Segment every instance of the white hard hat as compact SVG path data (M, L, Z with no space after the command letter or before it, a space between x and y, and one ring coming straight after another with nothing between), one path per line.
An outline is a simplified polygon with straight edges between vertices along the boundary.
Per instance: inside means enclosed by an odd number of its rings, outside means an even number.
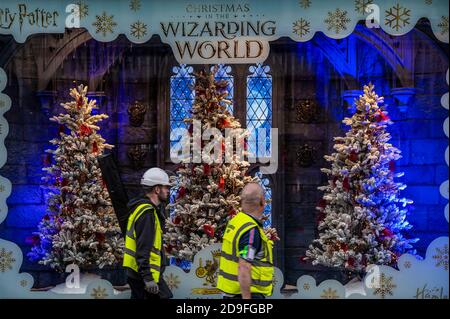
M163 170L159 168L155 167L146 171L143 176L141 180L141 185L151 186L160 185L172 186L172 184L170 183L168 174Z

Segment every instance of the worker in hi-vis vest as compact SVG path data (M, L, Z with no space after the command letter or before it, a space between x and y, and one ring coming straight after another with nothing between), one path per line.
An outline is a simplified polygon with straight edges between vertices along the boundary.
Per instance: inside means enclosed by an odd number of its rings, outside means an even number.
M169 196L170 186L169 177L165 171L159 168L151 168L145 172L141 180L141 184L144 192L144 196L133 199L128 203L130 214L128 220L126 233L123 265L127 270L128 283L131 287L131 299L159 299L172 298L173 296L163 278L163 274L165 265L165 256L163 246L163 232L165 228L164 208Z
M249 183L243 187L241 195L241 206L242 210L228 222L223 238L217 286L223 293L223 299L262 299L272 294L274 270L273 261L273 241L267 238L263 230L262 218L264 210L266 204L265 200L264 191L260 185L256 183Z

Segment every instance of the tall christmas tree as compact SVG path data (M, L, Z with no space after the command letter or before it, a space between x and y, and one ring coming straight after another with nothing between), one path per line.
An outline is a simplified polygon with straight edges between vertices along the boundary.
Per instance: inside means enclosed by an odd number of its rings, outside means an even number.
M404 232L412 227L406 219L409 204L413 201L398 197L406 185L394 182L394 177L401 177L404 173L395 173L395 161L401 158L400 151L389 143L391 136L386 130L387 125L392 124L383 105L383 98L375 93L373 84L364 87L364 93L356 103L357 109L353 117L344 119L343 123L351 127L344 137L336 137L334 148L336 152L324 158L331 163L331 169L321 169L329 178L328 185L318 188L325 193L317 208L320 214L319 237L310 246L305 256L315 264L335 267L362 274L369 264L396 266L397 257L404 253L416 253L410 249L418 239L406 239Z
M246 175L250 163L233 151L231 155L232 160L224 163L210 162L192 163L190 158L180 163L175 179L177 190L175 202L167 207L174 212L167 220L167 231L164 236L167 251L169 255L183 260L192 261L194 255L202 249L221 240L228 220L240 211L240 193L244 185L249 182L260 182L258 177L253 177ZM183 120L189 125L189 143L193 146L194 130L193 124L195 120L199 121L203 130L217 128L226 137L225 129L241 129L240 122L226 109L232 102L226 98L228 94L227 90L228 80L215 80L216 67L209 73L202 71L196 75L195 92L195 98L191 112L193 117ZM245 141L244 149L240 155L248 156L246 140L249 134L247 130L240 130L234 135L238 141ZM223 138L219 143L223 155L233 148L233 138ZM267 227L266 233L273 238L277 239L275 230Z
M101 268L106 265L114 265L122 258L123 250L123 241L118 223L114 213L106 187L103 181L96 157L103 153L104 149L111 149L112 145L106 144L104 139L96 132L100 129L96 123L108 117L106 114L92 115L92 110L97 107L94 100L88 101L86 96L87 88L82 85L69 91L73 101L61 104L67 112L53 117L49 120L59 123L59 138L52 139L50 143L57 146L55 150L46 150L47 154L46 161L48 166L42 169L48 173L43 178L45 188L47 192L47 213L38 226L38 231L30 239L33 245L29 258L42 264L51 266L59 271L64 271L66 265L74 263L83 268L92 267L97 267ZM51 165L51 153L54 160Z

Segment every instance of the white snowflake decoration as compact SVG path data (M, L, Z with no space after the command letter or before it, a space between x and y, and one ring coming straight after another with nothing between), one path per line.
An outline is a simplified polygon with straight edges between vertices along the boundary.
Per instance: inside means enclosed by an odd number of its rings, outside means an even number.
M96 15L96 20L92 25L97 28L96 29L96 33L102 33L104 37L105 37L107 33L113 33L113 28L118 25L113 20L114 15L108 16L104 10L102 14L102 15Z
M147 25L140 21L136 21L135 23L131 24L131 34L135 37L139 39L146 35L147 33Z
M328 11L328 16L324 21L327 25L328 30L334 30L334 32L338 34L342 31L347 29L347 26L350 21L350 19L347 15L347 11L337 8L336 10L332 12Z
M293 32L301 37L302 37L309 33L310 31L310 23L306 20L302 18L293 23Z
M390 25L388 26L398 31L402 28L409 24L411 10L401 6L401 5L397 3L396 5L385 11L386 13L385 21L385 25Z

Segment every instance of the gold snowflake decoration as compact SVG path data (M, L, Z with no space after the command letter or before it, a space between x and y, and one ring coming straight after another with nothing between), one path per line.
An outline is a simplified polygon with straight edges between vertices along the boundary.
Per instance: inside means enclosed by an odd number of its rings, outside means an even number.
M328 16L324 21L327 25L328 30L333 30L338 34L342 31L347 29L347 25L350 21L350 19L347 15L347 11L338 8L333 12L328 11Z
M309 0L300 0L299 3L301 7L305 9L309 8L312 2Z
M293 32L301 37L302 37L309 33L310 31L310 23L306 20L302 18L293 23Z
M390 9L385 11L386 15L385 20L385 25L390 25L388 26L398 31L402 28L409 24L411 10L401 6L401 5L397 3L396 6L391 7Z
M117 24L117 23L113 21L113 15L109 16L108 14L107 16L105 11L103 11L102 15L96 15L96 20L92 25L96 27L96 33L102 33L105 38L106 34L107 33L113 33L113 28L118 25Z
M335 290L330 287L328 289L324 289L322 294L321 297L323 299L339 299L339 296L337 294L337 290Z
M449 16L442 16L441 19L440 24L439 22L438 26L441 30L441 35L445 36L444 35L449 33Z
M147 34L147 25L140 21L137 21L130 25L131 29L131 34L135 37L139 39Z
M410 261L405 261L404 266L407 270L408 269L411 268L412 264Z
M167 276L166 274L165 279L165 280L168 286L171 290L174 289L178 289L179 287L180 281L178 276L176 276L172 273L171 273Z
M3 247L0 251L0 272L4 273L5 272L8 270L12 270L12 266L15 261L16 261L12 256L13 251L6 251Z
M358 13L365 14L366 12L366 7L371 4L373 4L373 0L355 0L355 11L360 12Z
M432 256L433 259L437 262L435 266L437 267L444 266L442 267L446 270L448 270L448 257L449 249L448 251L448 246L446 243L443 248L439 249L440 248L435 248L437 254Z
M393 282L393 277L388 277L383 273L382 273L379 279L378 288L375 288L373 294L376 295L380 295L383 300L387 294L391 295L392 296L393 295L393 291L397 286Z
M109 296L108 295L106 292L106 288L103 288L99 286L98 288L93 288L93 293L92 291L91 296L95 299L104 299Z
M129 5L130 9L136 12L136 11L140 10L141 5L140 0L131 0Z
M78 7L79 8L75 10L75 14L81 19L86 17L87 15L88 17L88 5L83 1L79 1L76 3Z
M310 289L310 285L307 283L306 282L303 286L304 291L305 290L309 290Z

